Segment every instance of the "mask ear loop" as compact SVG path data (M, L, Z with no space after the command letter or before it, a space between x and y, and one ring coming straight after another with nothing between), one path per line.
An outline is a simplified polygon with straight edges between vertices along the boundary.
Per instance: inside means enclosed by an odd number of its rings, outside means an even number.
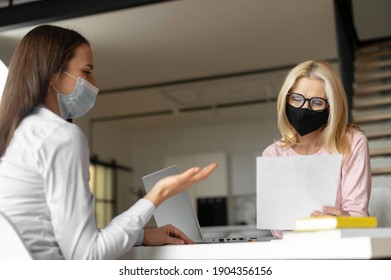
M59 95L60 92L55 86L54 84L49 85L57 92L55 93L58 93Z
M67 75L77 80L77 77L76 77L64 70L63 72Z
M79 78L77 78L71 74L64 70L63 72L70 77L71 77L77 80ZM57 94L62 94L55 86L52 82L51 86L53 87Z
M61 93L55 85L54 84L55 79L56 81L59 77L59 73L55 74L54 74L51 81L50 86L54 89L57 94L61 94ZM66 73L66 71L62 71L64 72ZM70 75L68 72L67 74ZM54 81L52 80L54 79Z

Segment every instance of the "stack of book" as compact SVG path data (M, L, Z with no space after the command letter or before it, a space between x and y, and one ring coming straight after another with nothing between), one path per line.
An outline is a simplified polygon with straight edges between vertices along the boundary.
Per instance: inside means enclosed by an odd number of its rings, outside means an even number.
M376 217L334 217L328 216L326 217L320 217L297 219L295 223L295 230L284 232L282 238L284 240L309 240L314 239L335 238L352 237L367 236L375 238L382 238L391 237L391 228L377 228L377 221Z

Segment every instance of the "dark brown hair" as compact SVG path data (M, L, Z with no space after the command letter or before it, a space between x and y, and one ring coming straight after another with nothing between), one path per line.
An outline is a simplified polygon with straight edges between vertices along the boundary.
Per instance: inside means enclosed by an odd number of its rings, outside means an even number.
M0 157L3 156L13 136L14 132L24 117L46 97L50 84L51 78L56 74L60 73L67 68L67 64L74 55L75 48L83 44L89 44L89 42L78 32L60 27L48 25L42 25L28 32L18 45L10 62L8 75L0 104Z

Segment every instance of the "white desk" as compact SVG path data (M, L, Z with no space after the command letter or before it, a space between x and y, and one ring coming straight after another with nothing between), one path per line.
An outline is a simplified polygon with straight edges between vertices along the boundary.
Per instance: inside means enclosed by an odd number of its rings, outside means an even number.
M391 259L391 238L352 237L335 240L289 241L277 240L266 242L252 242L232 243L177 245L172 245L152 247L135 247L123 258L130 259L201 259L205 260L218 259L377 259L382 258Z

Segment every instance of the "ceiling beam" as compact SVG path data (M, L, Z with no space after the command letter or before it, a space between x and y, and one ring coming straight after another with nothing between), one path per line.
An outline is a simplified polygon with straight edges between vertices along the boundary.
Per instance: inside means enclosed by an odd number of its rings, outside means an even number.
M46 0L42 1L37 1L24 4L14 5L0 9L0 31L2 31L33 25L84 16L135 7L163 2L173 1L171 0L89 0Z

